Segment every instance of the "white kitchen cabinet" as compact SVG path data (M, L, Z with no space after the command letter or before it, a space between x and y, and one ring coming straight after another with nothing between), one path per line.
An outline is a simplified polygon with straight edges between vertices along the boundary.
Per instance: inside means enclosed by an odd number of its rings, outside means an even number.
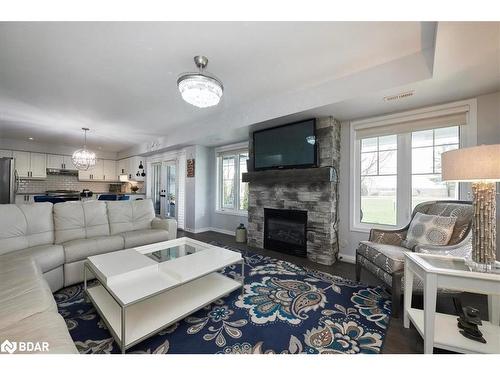
M82 170L78 171L78 176L79 180L84 181L103 181L104 179L104 162L102 159L98 159L95 166L87 170L83 171Z
M78 176L79 180L86 181L91 181L95 178L93 178L95 175L98 168L99 160L97 160L96 166L90 168L86 170L79 170L78 172Z
M55 169L74 170L78 170L73 165L71 156L64 155L60 155L48 154L47 157L47 168L50 169Z
M100 181L104 180L104 162L102 159L98 159L95 166L92 169L92 180L96 180Z
M117 162L117 175L124 174L129 175L129 166L128 159L122 159Z
M47 157L47 168L50 169L64 169L64 156L62 155L58 155L48 154Z
M47 175L46 174L47 161L46 154L38 153L34 153L19 151L14 151L13 156L15 160L15 166L18 176L22 178L44 179Z
M15 199L15 204L25 204L34 203L34 197L33 195L25 194L16 194Z
M106 181L117 181L119 180L117 172L117 165L116 161L110 160L103 160L103 180Z
M64 156L63 162L64 166L64 169L69 170L77 171L77 169L74 165L72 161L72 157L70 156Z
M4 157L8 157L8 158L12 157L12 151L8 150L0 150L0 158Z
M22 178L29 178L31 169L30 168L30 152L14 151L13 156L15 160L15 168L19 177Z
M47 177L46 171L47 165L47 161L46 154L40 153L30 153L31 178L38 178L42 179Z

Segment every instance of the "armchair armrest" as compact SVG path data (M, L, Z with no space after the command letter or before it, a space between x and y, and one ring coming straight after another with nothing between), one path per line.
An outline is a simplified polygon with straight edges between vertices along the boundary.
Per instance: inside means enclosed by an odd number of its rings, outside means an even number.
M151 223L151 228L154 229L162 229L167 231L168 233L169 239L175 239L177 236L177 221L174 219L164 219L154 218Z
M390 230L372 229L370 231L369 241L384 244L390 245L401 246L402 241L406 239L406 235L408 227L398 229L394 230Z
M454 245L439 246L433 245L419 245L415 246L415 252L419 253L423 253L439 255L446 255L458 257L469 258L471 254L472 250L472 235L470 234L459 243Z

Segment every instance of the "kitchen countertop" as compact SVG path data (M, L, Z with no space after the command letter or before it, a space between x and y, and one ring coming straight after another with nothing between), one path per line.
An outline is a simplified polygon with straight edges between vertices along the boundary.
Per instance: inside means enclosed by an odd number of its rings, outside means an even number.
M124 193L106 192L93 192L94 196L95 194L99 195L104 194L124 195L146 195L146 193L139 193L141 192L134 193L132 192L128 193ZM44 192L16 192L16 195L46 195L46 194L45 190Z

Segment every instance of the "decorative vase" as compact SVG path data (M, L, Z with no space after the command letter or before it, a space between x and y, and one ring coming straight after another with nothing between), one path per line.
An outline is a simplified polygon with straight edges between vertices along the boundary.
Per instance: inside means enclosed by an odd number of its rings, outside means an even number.
M235 239L237 243L246 243L247 241L247 230L242 222L236 229L236 232Z

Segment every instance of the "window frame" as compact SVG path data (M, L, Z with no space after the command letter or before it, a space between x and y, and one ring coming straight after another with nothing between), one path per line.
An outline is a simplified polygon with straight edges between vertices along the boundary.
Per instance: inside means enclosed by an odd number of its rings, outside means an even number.
M396 196L397 202L396 225L369 224L361 222L361 192L360 188L361 172L361 140L356 139L356 131L360 129L372 128L391 123L436 117L440 113L464 113L464 107L467 107L467 124L459 127L459 148L474 146L477 142L477 99L470 99L461 101L383 116L350 122L349 140L350 152L349 205L349 227L350 231L369 233L371 228L391 230L403 227L407 224L411 215L412 195L412 159L411 132L397 134L397 185ZM459 199L471 199L471 183L459 183Z
M240 208L240 194L241 190L240 169L240 156L243 152L247 154L247 160L249 154L248 143L232 145L222 147L216 149L216 206L215 211L218 213L239 216L247 216L248 211ZM223 158L226 156L234 156L235 160L234 186L233 193L234 195L233 208L222 207L223 197Z

